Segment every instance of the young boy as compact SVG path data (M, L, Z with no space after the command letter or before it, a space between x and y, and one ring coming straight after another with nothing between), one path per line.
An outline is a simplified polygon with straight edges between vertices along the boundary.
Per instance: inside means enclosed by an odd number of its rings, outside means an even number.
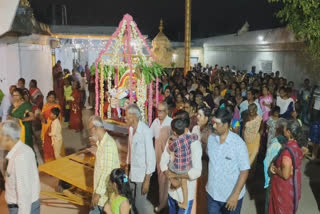
M173 161L169 163L169 170L176 174L181 175L188 173L188 172L192 166L191 155L191 143L198 139L197 135L186 134L185 131L188 126L187 122L183 119L174 119L171 123L171 128L173 132L174 136L169 139L168 146L168 152L173 153L174 157ZM180 179L183 195L183 202L179 203L179 207L184 208L182 209L187 209L188 196L187 183L187 179Z
M50 116L52 120L51 127L51 132L49 133L49 137L50 135L52 139L52 144L54 151L55 159L57 159L61 158L62 144L63 140L62 135L62 131L60 122L59 118L60 110L59 108L54 108L51 110L51 114Z

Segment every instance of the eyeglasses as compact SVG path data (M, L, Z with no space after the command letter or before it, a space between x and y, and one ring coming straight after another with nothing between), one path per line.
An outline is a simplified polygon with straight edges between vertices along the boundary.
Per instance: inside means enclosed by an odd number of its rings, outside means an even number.
M158 109L157 111L160 113L161 112L166 112L166 110Z

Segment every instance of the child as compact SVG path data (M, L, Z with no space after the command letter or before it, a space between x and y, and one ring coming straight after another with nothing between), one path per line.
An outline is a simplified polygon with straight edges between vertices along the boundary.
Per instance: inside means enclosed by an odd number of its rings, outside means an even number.
M104 212L108 214L129 214L131 209L130 204L132 204L132 195L128 180L128 178L126 175L124 170L120 168L116 168L118 169L113 169L110 175L109 185L108 188L108 192L111 192L109 198L109 199L104 208Z
M174 154L174 160L169 163L169 169L174 173L179 175L186 174L192 166L191 157L191 143L198 139L197 135L185 134L185 131L188 126L187 122L183 119L174 119L171 123L171 128L176 139L170 138L168 144L168 152ZM179 207L184 208L182 209L187 209L188 196L187 185L187 179L181 179L181 184L183 195L183 202L179 203Z
M280 108L279 106L275 106L271 111L271 117L269 117L269 118L266 124L267 124L268 139L267 143L267 147L268 149L271 144L271 140L275 137L276 128L276 124L279 118L280 112Z
M60 112L59 108L53 108L51 111L50 117L52 121L51 127L51 131L49 134L49 135L52 139L52 147L53 145L55 159L57 159L61 158L62 146L63 142L61 125L60 123L59 116Z

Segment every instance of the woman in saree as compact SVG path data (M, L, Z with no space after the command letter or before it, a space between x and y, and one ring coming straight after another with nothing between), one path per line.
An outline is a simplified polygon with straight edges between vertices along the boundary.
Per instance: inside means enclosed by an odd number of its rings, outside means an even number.
M248 113L249 113L245 121L244 122L243 129L243 133L244 139L246 143L249 155L250 165L251 167L255 161L259 151L260 145L260 137L263 131L263 125L262 118L261 116L257 114L257 104L253 103L249 105L248 109ZM254 169L254 167L251 168Z
M202 155L202 173L200 177L199 177L197 181L196 200L194 203L192 210L197 212L191 212L194 213L208 213L207 209L207 205L208 201L207 200L207 196L202 193L206 192L206 186L208 179L208 161L209 161L208 157L206 153L208 138L210 136L211 132L211 109L205 107L200 109L199 108L197 115L197 125L193 127L192 133L198 135L198 140L199 138L202 145L203 152Z
M33 79L32 79L29 84L30 102L32 106L33 112L35 112L38 108L41 112L41 110L43 106L43 96L40 90L37 86L37 81Z
M34 119L34 115L32 111L32 107L30 103L25 101L24 99L24 95L25 95L22 89L17 88L13 91L12 95L13 99L13 104L10 108L9 111L9 115L8 119L13 118L19 119L22 123L24 127L25 133L21 134L24 135L23 139L25 140L24 143L31 147L33 150L32 130L32 122Z
M288 122L288 123L284 133L288 141L284 149L280 153L279 157L270 165L270 170L273 175L271 181L271 187L269 200L268 213L272 214L289 213L287 214L296 213L298 206L299 201L301 198L301 169L303 157L303 150L302 148L305 144L302 127L300 125L297 121L292 120Z
M72 129L76 130L78 132L82 130L83 129L82 118L81 98L81 93L79 89L80 88L80 84L78 81L74 81L72 84L72 97L70 105L70 115L69 128Z
M54 108L58 108L61 109L60 105L56 103L56 95L54 91L50 91L47 96L47 102L43 107L40 117L42 124L41 138L43 143L43 154L44 162L48 162L54 160L55 160L54 149L53 149L51 137L50 138L49 134L51 130L51 125L52 121L50 117L51 110ZM62 119L60 113L60 120Z

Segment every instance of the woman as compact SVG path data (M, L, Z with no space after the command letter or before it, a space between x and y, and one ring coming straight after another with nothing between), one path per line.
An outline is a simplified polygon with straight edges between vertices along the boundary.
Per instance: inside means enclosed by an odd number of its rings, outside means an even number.
M264 173L265 181L264 188L266 189L266 193L265 212L267 214L268 213L268 209L270 190L270 186L271 182L270 181L269 168L272 162L279 154L280 150L284 147L287 142L287 138L284 135L284 130L286 129L288 121L286 119L280 118L276 123L276 130L275 137L271 140L271 144L270 145L267 149L266 156L263 162L264 166Z
M260 137L262 133L263 129L262 117L257 114L257 104L253 103L249 105L248 110L248 116L247 116L243 126L243 133L244 139L246 143L249 155L250 166L252 166L255 161L259 151L260 143Z
M172 113L172 117L173 116L177 113L176 112L184 108L184 102L183 97L181 93L178 93L175 97L175 108Z
M214 104L216 108L219 107L220 103L220 102L223 98L224 97L220 96L220 90L219 86L215 86L217 87L214 87L213 96Z
M281 87L279 91L279 95L281 96L278 96L276 101L276 105L280 107L280 117L287 119L290 119L291 117L291 113L293 112L294 108L294 101L292 98L288 97L287 89L285 87Z
M64 114L65 112L64 118L65 122L69 122L70 118L70 103L71 103L73 99L72 94L72 89L71 82L68 76L64 80L64 95L65 105Z
M50 91L47 96L47 102L43 107L42 112L40 115L40 119L42 123L41 140L42 138L43 144L43 152L44 162L48 162L54 160L55 160L54 149L53 149L51 137L50 138L49 134L51 131L51 125L52 121L50 117L51 111L53 108L57 108L61 109L60 105L56 103L56 94L54 91ZM60 115L60 121L62 118L60 113ZM64 151L60 152L64 154Z
M40 90L37 86L37 81L33 79L32 79L29 84L30 102L32 105L33 112L35 112L38 108L41 112L41 110L43 106L43 96Z
M7 119L14 118L21 120L21 121L24 126L25 130L24 137L25 141L24 143L31 147L33 150L32 130L32 122L34 119L34 115L32 111L32 107L30 103L25 101L24 98L24 94L22 89L18 88L13 91L12 95L13 101L13 105L10 107L9 112L9 118Z
M241 92L241 96L243 97L247 97L247 86L245 82L243 80L240 84Z
M262 117L264 122L268 121L270 115L270 111L272 106L273 100L271 93L270 93L268 88L265 84L262 88L262 95L259 100L259 102L262 112L263 112Z
M76 130L78 132L82 130L83 129L82 118L81 99L81 93L79 89L80 87L80 85L78 81L72 83L72 100L70 104L70 119L69 128L72 129Z
M279 156L276 160L274 164L271 164L270 170L273 175L271 182L271 189L270 194L269 201L268 214L292 213L296 213L298 206L299 201L301 198L301 169L303 157L303 153L302 148L304 144L303 131L301 125L296 121L289 121L285 130L284 133L289 142L286 145L285 149L283 149Z
M196 105L195 103L188 100L186 100L184 104L184 110L189 114L190 120L189 130L192 131L193 127L197 125L197 118L196 109Z
M210 125L211 119L211 111L210 109L205 107L198 110L197 119L197 125L193 128L192 133L197 134L199 139L202 144L203 151L202 166L203 166L202 171L202 175L198 178L197 183L197 193L195 206L196 210L196 213L207 213L207 199L205 194L202 194L206 192L206 191L205 187L207 183L208 177L208 158L206 155L206 151L208 140L208 138L211 133L211 129Z

